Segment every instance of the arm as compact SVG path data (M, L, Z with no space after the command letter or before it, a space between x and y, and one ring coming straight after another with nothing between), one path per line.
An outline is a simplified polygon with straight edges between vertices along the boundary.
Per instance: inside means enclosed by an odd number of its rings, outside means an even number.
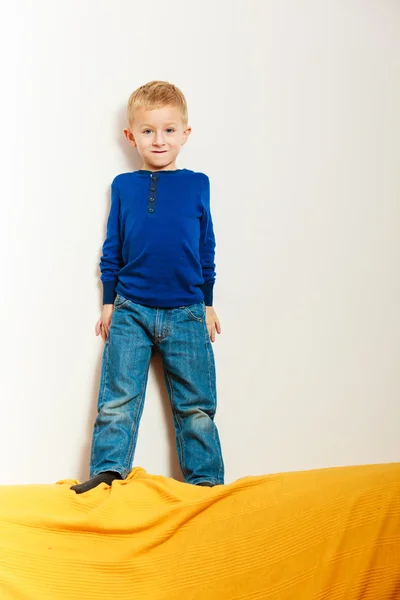
M216 274L215 271L215 247L216 245L210 206L210 184L209 179L206 175L204 182L201 197L203 211L200 224L200 258L204 283L200 286L203 292L205 304L208 306L213 306L213 291Z
M107 225L107 231L105 240L102 249L102 255L100 260L101 280L103 284L103 304L113 304L115 297L115 290L118 279L118 274L123 265L122 254L122 245L120 235L120 225L119 221L120 209L120 201L118 189L115 180L114 180L111 186L111 205Z
M203 212L201 220L200 239L200 257L204 282L200 287L202 289L206 306L206 317L207 327L211 341L214 342L216 338L216 333L221 334L221 327L219 319L213 307L213 290L216 276L215 269L215 249L216 245L210 206L210 185L209 178L206 176L202 194L202 204Z

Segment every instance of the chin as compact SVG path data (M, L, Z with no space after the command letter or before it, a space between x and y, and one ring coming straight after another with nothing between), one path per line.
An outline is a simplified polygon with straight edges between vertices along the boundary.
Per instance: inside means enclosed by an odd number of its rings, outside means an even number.
M157 168L162 168L166 167L172 163L173 163L175 159L170 157L167 160L165 157L154 160L154 157L150 158L149 157L148 164L152 164L157 166Z

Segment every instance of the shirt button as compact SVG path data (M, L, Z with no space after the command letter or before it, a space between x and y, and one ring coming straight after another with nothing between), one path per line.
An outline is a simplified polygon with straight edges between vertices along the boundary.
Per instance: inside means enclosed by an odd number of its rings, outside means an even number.
M155 192L156 190L156 188L155 187L151 187L150 190L151 192Z
M150 202L154 202L155 200L155 198L153 197L151 197L149 198Z
M149 210L150 213L153 213L154 212L154 208L150 207Z

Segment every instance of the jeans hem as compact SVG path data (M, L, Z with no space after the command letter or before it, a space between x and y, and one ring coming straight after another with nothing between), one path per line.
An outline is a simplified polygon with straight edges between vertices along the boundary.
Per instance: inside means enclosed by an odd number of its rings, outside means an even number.
M119 474L123 480L127 477L130 472L130 471L125 469L121 467L117 467L112 466L90 471L90 477L91 479L96 476L107 471L110 471L115 472Z
M193 485L206 484L211 484L212 486L223 485L224 485L224 483L218 480L214 479L200 479L193 482L187 482Z

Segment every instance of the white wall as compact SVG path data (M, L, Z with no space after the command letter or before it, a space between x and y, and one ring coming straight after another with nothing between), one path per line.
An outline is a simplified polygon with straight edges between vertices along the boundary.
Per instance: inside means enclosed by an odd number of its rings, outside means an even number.
M95 412L102 343L93 333L100 308L99 259L109 205L109 184L116 174L139 166L122 135L126 101L131 91L152 78L166 79L178 84L187 95L193 135L180 156L179 166L207 172L211 179L214 220L218 238L216 304L224 331L215 346L219 393L218 422L225 454L227 482L248 474L400 459L400 295L399 274L400 4L395 1L317 0L165 1L99 0L17 0L0 14L4 85L0 100L2 181L1 216L1 334L0 421L1 483L51 482L64 477L86 477L91 430ZM172 428L160 367L157 363L151 375L135 463L155 473L178 475Z

